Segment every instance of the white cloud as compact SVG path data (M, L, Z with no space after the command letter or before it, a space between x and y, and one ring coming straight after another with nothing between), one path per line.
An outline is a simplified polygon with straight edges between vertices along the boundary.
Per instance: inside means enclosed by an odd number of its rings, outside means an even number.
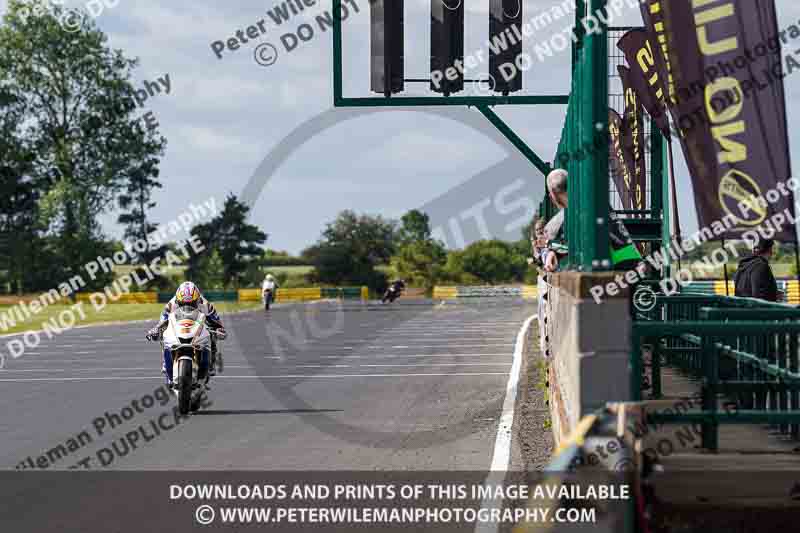
M226 51L221 61L214 56L209 43L234 36L236 31L265 19L269 31L256 40L281 46L280 35L330 8L330 0L321 0L303 16L277 28L266 13L281 1L121 0L117 6L104 11L96 22L109 36L111 45L142 60L135 77L139 82L169 73L173 85L171 94L154 98L146 104L155 114L169 142L161 173L164 186L157 194L156 219L169 219L176 194L184 201L204 200L209 196L239 191L269 150L297 126L332 106L331 33L318 31L313 40L288 53L282 49L276 65L261 68L253 60L254 41L234 52ZM259 202L255 219L271 226L281 225L280 245L296 251L316 238L323 223L340 209L356 206L393 213L420 205L505 157L505 151L483 136L454 122L422 114L397 111L349 121L315 138L284 163ZM553 158L564 120L564 107L500 106L494 110L545 159ZM346 20L344 35L344 85L348 96L369 96L369 9L367 0L356 0L362 11ZM426 77L429 66L429 0L406 1L406 76ZM542 64L537 63L525 78L525 93L558 94L569 90L570 55L568 50ZM487 0L465 0L466 8L465 53L485 49L488 27ZM785 80L794 160L800 160L800 148L793 128L799 108L800 77ZM679 160L682 222L690 226L695 215L684 163ZM777 1L780 24L784 26L800 19L800 4L794 0ZM563 0L525 0L522 16L529 17ZM627 8L619 25L637 25L640 21L636 8ZM534 38L542 39L572 23L572 18L558 21ZM428 95L426 84L408 85L409 92ZM85 0L67 0L69 6L85 4ZM0 14L7 9L8 0L0 0ZM477 75L485 75L486 63Z

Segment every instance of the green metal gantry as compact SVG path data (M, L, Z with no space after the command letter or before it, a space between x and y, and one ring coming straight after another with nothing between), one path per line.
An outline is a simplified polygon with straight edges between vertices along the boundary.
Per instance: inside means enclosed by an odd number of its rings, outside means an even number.
M588 35L583 31L583 21L589 14L606 10L607 0L576 0L576 9L572 58L572 78L570 95L496 96L468 97L440 96L423 97L383 96L353 98L343 96L342 81L342 21L340 17L333 16L333 94L335 107L390 107L463 105L477 108L545 177L553 167L565 168L570 174L568 191L570 207L567 211L565 235L569 243L569 267L584 271L607 270L611 268L608 234L609 204L609 171L608 150L591 147L608 146L608 28L604 25ZM491 108L497 105L567 105L567 116L553 165L543 159L514 132ZM652 219L659 218L662 210L662 186L654 179L651 191ZM546 195L539 212L548 218L556 214ZM652 159L653 176L662 176L660 155ZM333 0L333 13L340 13L342 0Z

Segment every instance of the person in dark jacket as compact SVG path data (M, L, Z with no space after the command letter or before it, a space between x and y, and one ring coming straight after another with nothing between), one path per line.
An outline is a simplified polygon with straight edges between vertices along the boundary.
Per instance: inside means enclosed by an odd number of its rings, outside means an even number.
M773 254L774 240L765 239L761 241L754 247L752 255L741 260L734 275L735 291L735 296L752 297L774 302L778 300L777 283L770 267L768 259Z

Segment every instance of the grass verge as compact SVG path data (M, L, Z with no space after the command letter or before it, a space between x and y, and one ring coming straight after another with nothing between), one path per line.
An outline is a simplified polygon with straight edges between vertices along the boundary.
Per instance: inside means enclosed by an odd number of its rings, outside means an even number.
M97 310L89 303L83 303L82 312L73 313L76 319L74 326L79 326L109 322L148 320L155 322L163 309L165 304L109 304L101 310ZM43 330L43 325L49 322L57 327L70 324L72 319L61 314L73 307L66 305L50 305L37 314L22 321L16 320L16 316L9 316L8 312L11 306L0 306L0 313L6 316L0 316L0 334L18 333L31 330ZM222 315L229 312L261 308L260 302L219 302L214 304ZM81 314L85 314L85 318L81 318Z

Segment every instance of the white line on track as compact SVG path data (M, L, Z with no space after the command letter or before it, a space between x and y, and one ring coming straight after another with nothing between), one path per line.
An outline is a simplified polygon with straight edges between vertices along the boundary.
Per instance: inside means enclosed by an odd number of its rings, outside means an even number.
M498 341L507 339L509 336L488 336L488 334L464 334L461 332L448 332L450 333L458 335L458 340L463 341L475 340L486 341ZM390 331L388 332L381 332L381 337L390 338L398 334L411 335L415 338L427 341L432 339L431 338L440 338L443 336L440 332L428 334L411 333L403 331L394 332Z
M445 348L449 347L454 348L468 348L492 346L513 346L513 343L492 343L470 344L457 344L441 343L439 344L401 346L394 346L390 348L403 349L432 348ZM379 350L386 350L390 347L380 346L368 346L364 349Z
M57 358L53 359L37 358L35 360L29 359L22 359L16 362L15 365L24 363L29 364L33 364L54 363L58 364L63 363L68 363L107 362L115 359L111 357L106 357L104 358L91 358L69 359ZM129 356L124 358L118 358L117 361L131 360Z
M523 355L524 340L531 323L537 316L532 314L524 323L517 335L513 357L513 362L509 377L495 444L494 454L490 470L495 471L507 471L510 453L513 419Z
M506 356L509 354L503 353L491 353L469 354L443 354L415 354L411 355L397 354L371 355L338 355L320 356L321 358L330 359L337 359L354 358L367 359L390 358L425 358L448 357L487 357Z
M158 369L156 364L155 366L143 367L98 367L86 368L64 369L22 369L18 370L12 369L4 369L0 370L0 376L4 373L44 372L77 372L100 371L137 371ZM224 368L253 368L247 365L232 365L226 364Z
M311 364L307 365L295 365L295 368L349 368L354 365L316 365Z
M404 324L400 326L390 325L385 328L386 331L393 331L405 333L430 333L449 332L447 333L460 332L476 333L487 332L496 332L499 330L507 329L507 325L499 326L481 326L473 328L455 325L439 326L431 325L415 328Z
M360 367L424 367L463 366L503 366L508 364L508 362L500 362L498 363L438 363L416 364L367 364L357 365Z
M507 376L506 372L486 372L484 373L413 373L401 374L397 373L383 374L309 374L267 375L237 375L233 376L229 375L216 376L215 380L226 379L305 379L328 378L391 378L414 377L451 377L482 376ZM87 377L39 378L5 379L0 379L0 382L65 382L98 381L135 380L164 380L163 376L121 376Z
M524 341L526 335L533 320L537 319L537 315L532 315L524 323L518 333L516 339L512 367L509 373L501 416L499 421L493 456L489 473L484 483L485 487L494 487L504 483L510 459L513 432L512 431L515 407L522 364ZM477 524L475 531L479 533L496 533L499 529L499 524L486 522ZM481 508L492 509L502 507L502 502L488 496L482 501Z

